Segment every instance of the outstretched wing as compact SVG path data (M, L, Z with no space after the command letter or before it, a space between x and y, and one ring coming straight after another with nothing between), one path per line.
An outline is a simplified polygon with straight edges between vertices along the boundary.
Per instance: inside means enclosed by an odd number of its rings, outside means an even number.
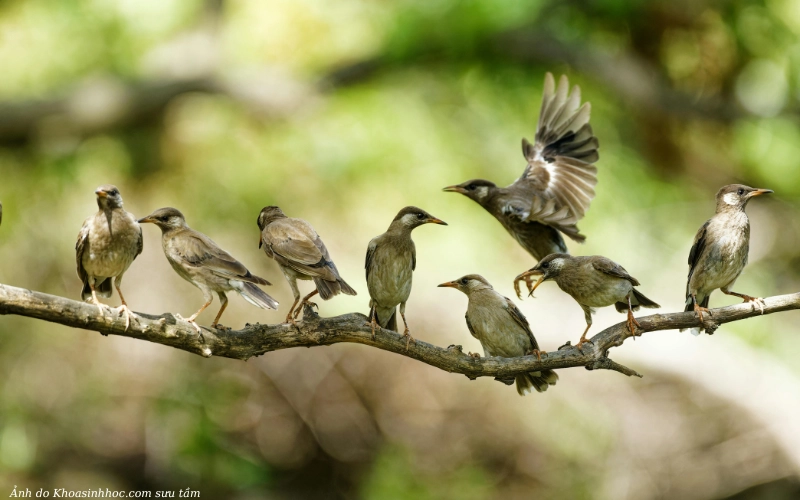
M620 265L604 257L595 257L591 262L592 266L597 270L606 274L629 281L632 285L637 286L640 284L635 278L628 274L628 272Z
M507 310L515 322L525 330L530 340L532 349L538 349L538 344L534 337L527 320L520 310L518 308L511 300L504 296L507 306Z
M589 123L591 107L589 102L580 105L581 96L579 86L574 86L570 94L567 76L562 76L556 89L553 74L546 74L542 103L535 144L523 139L522 144L523 153L528 163L523 175L515 182L515 186L524 188L532 199L530 212L526 214L528 220L535 220L555 226L570 236L577 235L577 229L567 230L583 217L595 194L594 187L597 182L595 163L599 157L598 151L599 143Z

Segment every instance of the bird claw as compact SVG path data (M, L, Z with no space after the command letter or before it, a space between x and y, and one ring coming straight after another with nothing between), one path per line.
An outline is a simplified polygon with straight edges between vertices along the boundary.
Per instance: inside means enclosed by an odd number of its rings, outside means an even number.
M416 339L413 338L410 334L410 332L408 328L406 328L401 338L407 338L406 346L406 350L410 349L409 348L410 342L413 341L416 345Z
M181 320L185 321L189 323L194 327L198 334L202 336L202 330L200 326L196 323L195 319L191 317L189 318L185 318L183 317L179 314L175 314L175 317Z
M129 329L131 321L132 320L138 324L139 321L135 314L130 310L126 304L121 304L116 310L118 313L118 315L125 314L126 323L125 328L125 332Z
M525 354L527 355L536 355L538 361L541 361L542 354L547 354L547 352L538 349L534 349Z
M763 298L759 297L753 297L745 295L743 298L745 302L752 302L755 311L755 307L758 307L762 315L764 314L764 309L766 304Z
M480 357L481 357L479 353L476 353L468 352L468 356L469 356L475 359L480 359Z
M578 349L578 350L582 352L582 346L585 344L590 344L594 345L593 341L589 339L583 338L581 339L580 339L578 343L576 343L574 347Z

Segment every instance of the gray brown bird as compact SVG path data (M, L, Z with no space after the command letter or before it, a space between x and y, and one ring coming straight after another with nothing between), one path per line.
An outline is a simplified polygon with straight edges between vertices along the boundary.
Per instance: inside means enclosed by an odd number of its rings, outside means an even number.
M136 257L142 252L143 244L142 231L134 216L123 209L123 201L118 189L112 185L102 185L95 192L99 209L97 213L84 221L76 242L76 255L77 273L83 284L81 295L83 300L91 300L102 312L103 308L97 297L112 297L112 278L122 303L118 311L126 316L126 330L129 326L132 316L120 288L123 276Z
M688 258L689 270L686 291L686 311L695 311L702 323L704 312L708 312L709 298L712 291L719 288L724 294L740 297L746 302L754 302L763 311L763 299L731 291L730 289L747 264L749 247L750 224L744 208L753 197L774 192L768 189L758 189L739 184L723 186L716 195L716 214L702 225L696 235ZM692 333L698 335L703 328L693 328Z
M484 350L485 356L495 356L509 358L535 354L540 358L544 351L540 351L536 340L525 317L513 302L500 294L480 275L470 274L457 280L443 283L437 286L455 288L468 296L468 306L465 318L469 330L473 337L479 340ZM514 379L495 379L509 385L515 381L519 395L524 395L534 389L538 392L543 392L551 385L555 385L559 377L551 369L517 375Z
M398 305L405 329L403 336L408 337L407 348L413 338L410 334L404 313L406 304L412 288L412 276L416 266L416 254L415 245L411 237L412 230L422 225L430 223L448 225L443 221L434 217L422 209L412 206L408 206L399 211L386 232L372 239L368 246L365 262L366 277L370 298L370 314L373 336L375 335L376 322L382 327L398 332L396 314Z
M530 296L543 281L554 280L562 290L574 298L584 311L587 326L576 346L580 349L583 344L587 342L586 335L592 324L593 308L614 305L617 311L622 313L627 311L627 325L632 335L636 334L634 325L641 326L633 316L633 311L637 311L640 306L648 308L659 308L660 306L635 289L640 283L618 264L603 256L571 256L567 254L551 254L543 259L533 268L516 278L515 283L526 277L540 275L539 279L530 290Z
M257 222L261 232L259 247L264 249L266 255L277 262L292 290L294 301L286 318L287 323L293 323L311 297L319 293L323 300L327 300L340 293L356 296L356 291L349 286L341 277L326 248L320 237L309 223L299 218L288 218L277 205L263 208L259 215ZM304 297L299 306L300 294L296 280L313 280L316 286L315 290Z
M214 328L220 327L219 321L228 303L226 292L236 291L248 302L263 309L278 309L278 303L256 285L271 285L267 280L254 275L241 263L221 248L207 236L189 227L186 223L184 215L177 209L166 206L139 220L140 223L153 223L162 230L162 247L168 261L177 274L201 290L203 294L205 302L200 309L186 320L201 334L201 330L195 319L213 302L213 292L217 293L221 303L221 307L212 324Z
M594 136L589 121L591 108L588 102L580 105L580 90L577 85L568 94L568 79L562 75L557 89L552 74L546 73L541 110L534 144L522 139L522 149L527 165L521 177L507 187L499 187L491 181L477 179L444 188L444 191L461 193L479 204L496 218L524 249L538 261L551 253L568 253L561 232L575 241L582 242L586 239L580 234L576 224L584 215L595 194L594 189L597 182L595 163L598 159L599 142Z

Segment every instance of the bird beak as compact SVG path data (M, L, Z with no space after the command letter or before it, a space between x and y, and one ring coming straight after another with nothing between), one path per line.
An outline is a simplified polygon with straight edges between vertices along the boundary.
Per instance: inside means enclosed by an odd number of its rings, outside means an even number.
M107 192L102 189L100 189L98 188L95 192L95 193L98 197L105 198L108 196Z
M448 287L457 288L458 286L459 285L455 282L451 281L450 282L446 282L438 285L438 287Z
M141 224L142 223L152 223L155 221L149 217L151 216L146 216L146 217L139 219L137 222Z
M443 225L447 226L448 224L440 219L436 218L432 218L427 220L428 223L432 223L436 224Z
M773 193L775 191L768 189L755 189L757 190L751 192L748 197L760 196L760 195Z
M540 270L535 268L518 275L515 279L515 284L522 280L530 276L539 275L541 276L530 290L529 297L533 297L533 294L535 290L545 279L544 273Z
M454 185L443 188L443 191L448 192L466 193L465 192L465 190L461 187L457 185Z

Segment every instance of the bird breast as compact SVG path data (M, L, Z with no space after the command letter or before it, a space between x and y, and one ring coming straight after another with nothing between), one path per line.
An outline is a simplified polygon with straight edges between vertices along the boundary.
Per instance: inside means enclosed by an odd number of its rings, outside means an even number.
M504 298L491 289L483 292L475 292L470 297L467 314L467 318L477 338L480 342L487 356L514 357L525 355L532 347L527 332L514 320L509 312Z
M390 244L377 245L373 255L369 277L367 281L370 297L380 305L386 307L392 307L407 301L410 295L413 277L411 248L399 249Z
M120 209L111 211L111 224L103 211L99 213L90 221L88 240L88 247L82 256L82 266L90 276L99 277L115 277L124 273L136 257L140 235L140 229L132 215Z
M749 221L743 211L738 211L733 214L725 214L721 217L713 217L707 229L705 249L692 273L690 284L690 289L704 293L709 293L715 289L731 285L741 273L747 262L749 249Z

